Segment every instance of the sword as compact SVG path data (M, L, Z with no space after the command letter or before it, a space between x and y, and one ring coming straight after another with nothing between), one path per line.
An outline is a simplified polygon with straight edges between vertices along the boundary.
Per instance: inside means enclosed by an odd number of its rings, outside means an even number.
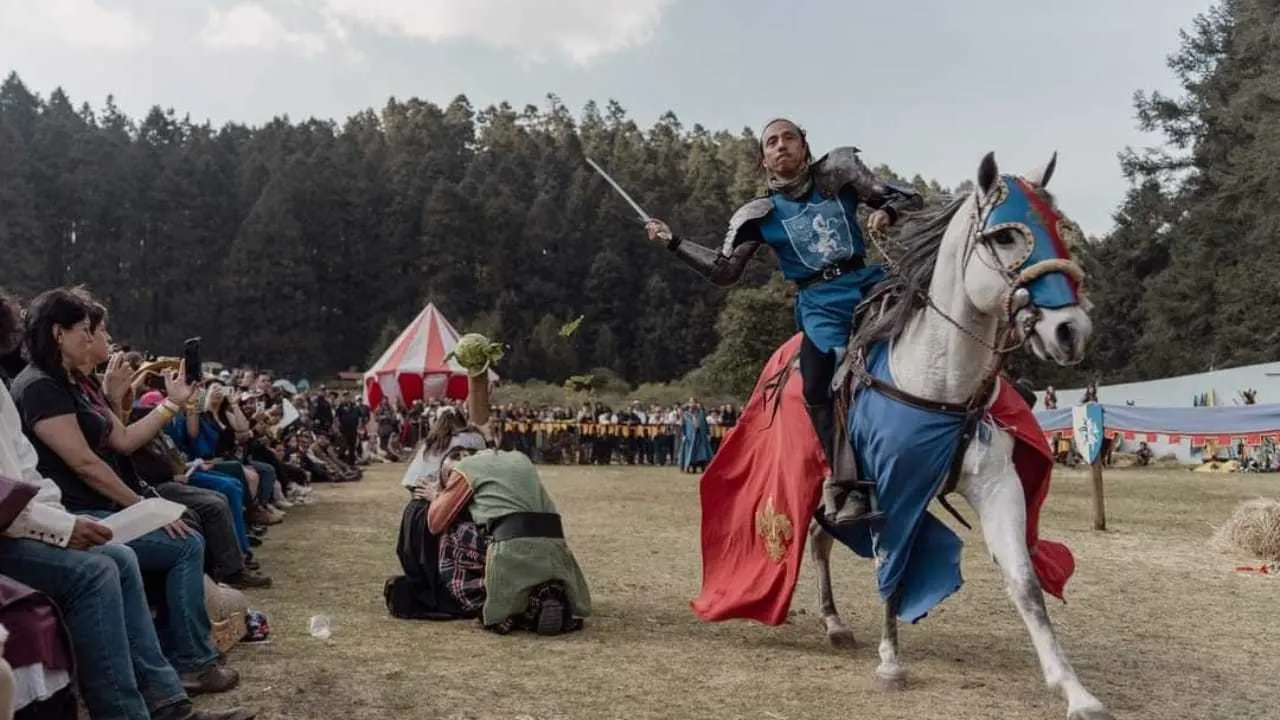
M632 207L643 222L647 223L652 220L651 216L640 207L618 183L611 178L599 165L589 158L584 157L585 161L607 182L608 182L617 193L624 200Z

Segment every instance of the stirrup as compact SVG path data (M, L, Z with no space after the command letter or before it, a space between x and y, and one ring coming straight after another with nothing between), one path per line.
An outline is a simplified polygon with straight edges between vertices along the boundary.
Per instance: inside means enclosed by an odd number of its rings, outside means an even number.
M851 526L866 522L879 522L885 520L885 514L880 509L874 483L859 481L851 487L841 487L830 482L824 490L824 519L833 526L840 527ZM835 492L837 488L843 492Z

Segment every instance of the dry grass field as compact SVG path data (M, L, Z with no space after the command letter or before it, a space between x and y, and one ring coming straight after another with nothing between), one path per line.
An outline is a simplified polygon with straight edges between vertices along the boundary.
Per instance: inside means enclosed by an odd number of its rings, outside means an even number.
M382 603L383 581L399 571L393 546L405 493L399 488L400 466L373 468L360 484L316 487L317 503L293 510L285 523L272 529L260 556L276 587L251 594L274 623L271 645L235 649L230 660L245 678L233 696L202 701L209 708L235 702L257 707L263 720L437 718L478 720L768 718L773 720L999 718L1018 720L1065 718L1065 704L1045 691L1028 638L976 533L966 532L965 587L929 618L902 631L904 657L911 675L906 693L883 694L873 678L879 612L869 565L838 548L833 563L839 602L861 643L853 652L827 648L815 614L813 572L806 566L793 606L792 623L775 629L746 622L703 624L687 607L699 588L697 480L668 469L545 467L544 478L565 516L567 535L590 581L597 611L584 633L560 638L491 635L466 622L431 623L393 620ZM1122 719L1259 719L1280 717L1280 579L1236 574L1237 559L1220 554L1208 543L1213 529L1245 498L1280 495L1280 477L1262 475L1208 475L1181 470L1108 472L1110 532L1092 533L1087 475L1059 471L1043 522L1045 535L1069 543L1078 559L1066 606L1051 601L1050 611L1070 658L1089 688ZM334 635L322 642L306 632L312 614L329 615Z

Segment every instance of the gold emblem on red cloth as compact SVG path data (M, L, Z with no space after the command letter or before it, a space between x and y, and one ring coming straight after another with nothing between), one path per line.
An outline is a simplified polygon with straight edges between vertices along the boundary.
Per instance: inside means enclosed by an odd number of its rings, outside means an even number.
M755 523L757 534L764 538L766 551L773 561L780 562L785 555L787 546L794 537L794 528L789 518L776 510L774 496L769 496L759 508L755 515Z

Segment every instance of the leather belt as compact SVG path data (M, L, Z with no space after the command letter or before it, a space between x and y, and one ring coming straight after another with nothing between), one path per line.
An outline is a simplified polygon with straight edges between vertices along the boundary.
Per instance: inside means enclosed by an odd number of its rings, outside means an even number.
M493 542L525 537L565 538L560 516L552 513L521 512L504 515L488 524L488 534Z
M812 285L836 279L846 273L863 269L865 266L864 257L856 256L844 261L827 266L818 272L795 282L798 288L803 289Z

